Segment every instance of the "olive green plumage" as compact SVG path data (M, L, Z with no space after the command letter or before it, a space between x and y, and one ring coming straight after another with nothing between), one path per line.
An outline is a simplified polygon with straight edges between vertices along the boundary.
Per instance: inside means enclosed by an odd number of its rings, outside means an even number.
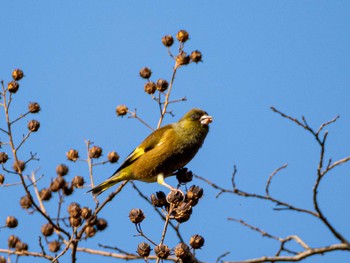
M190 109L178 122L167 125L156 130L147 137L126 159L110 178L99 185L90 190L94 195L98 195L120 181L129 180L138 180L148 182L157 182L157 176L161 174L165 177L169 176L175 171L185 166L195 155L202 145L209 130L208 124L213 120L205 111L198 109Z

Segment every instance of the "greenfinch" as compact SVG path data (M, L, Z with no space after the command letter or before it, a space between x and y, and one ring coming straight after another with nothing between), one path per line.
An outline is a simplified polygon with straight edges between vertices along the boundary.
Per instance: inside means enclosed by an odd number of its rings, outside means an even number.
M126 180L138 180L146 182L157 182L173 190L171 186L165 183L164 178L173 175L174 172L183 167L192 160L202 145L209 130L209 125L212 121L212 117L202 110L195 107L189 111L177 122L161 127L150 134L125 160L110 178L90 190L94 195L98 195L111 187L117 183Z

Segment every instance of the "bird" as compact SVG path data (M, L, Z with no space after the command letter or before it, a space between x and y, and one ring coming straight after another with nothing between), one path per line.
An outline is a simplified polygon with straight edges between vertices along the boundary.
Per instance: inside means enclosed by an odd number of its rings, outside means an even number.
M183 167L191 161L201 147L209 131L209 125L213 119L207 112L198 108L193 108L186 113L178 122L166 125L153 131L150 135L143 140L140 145L131 152L117 170L113 174L110 178L88 191L94 195L98 195L121 181L130 180L137 180L145 182L156 182L170 189L175 189L166 183L164 179L174 174L174 172Z

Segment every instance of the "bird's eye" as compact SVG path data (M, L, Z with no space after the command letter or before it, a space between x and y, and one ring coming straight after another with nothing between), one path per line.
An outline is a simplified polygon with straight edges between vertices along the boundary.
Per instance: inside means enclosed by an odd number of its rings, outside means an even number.
M198 120L200 118L199 114L195 113L196 114L192 114L191 118L194 120Z

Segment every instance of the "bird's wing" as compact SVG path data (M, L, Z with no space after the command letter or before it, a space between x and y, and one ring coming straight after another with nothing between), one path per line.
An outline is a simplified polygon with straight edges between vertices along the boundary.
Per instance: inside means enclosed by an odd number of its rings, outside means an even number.
M113 175L114 175L126 167L130 165L143 155L145 153L149 151L158 147L164 143L168 137L169 133L173 130L171 124L170 124L156 130L152 133L136 148L130 153L121 165L116 171Z

